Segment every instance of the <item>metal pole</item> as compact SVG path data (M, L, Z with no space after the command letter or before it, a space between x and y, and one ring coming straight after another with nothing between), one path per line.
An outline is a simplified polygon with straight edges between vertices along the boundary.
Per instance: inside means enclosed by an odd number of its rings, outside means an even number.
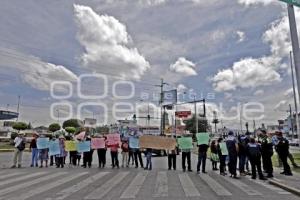
M19 118L19 114L20 102L20 96L19 94L18 99L17 111L18 115L16 120L17 122Z
M289 110L291 123L292 135L292 139L294 135L294 129L293 118L292 113L291 104L289 104Z
M198 132L198 120L197 107L196 98L194 95L194 102L195 116L195 122L196 130L195 128L196 131L196 135Z
M295 16L294 9L293 5L289 4L287 5L288 9L288 12L290 28L292 45L293 48L294 62L296 74L297 86L299 98L300 100L300 91L299 93L300 87L300 56L298 34L297 29ZM300 143L300 135L298 135L299 141L299 145Z
M207 130L207 125L206 116L206 112L205 99L203 99L203 103L204 117L204 121L205 133Z
M240 116L240 128L242 134L242 104L240 104L240 114L239 112Z
M299 122L298 110L297 101L295 86L294 73L293 67L292 56L292 52L290 52L290 59L291 69L292 77L293 91L294 101L296 116L296 129L297 135L300 135Z

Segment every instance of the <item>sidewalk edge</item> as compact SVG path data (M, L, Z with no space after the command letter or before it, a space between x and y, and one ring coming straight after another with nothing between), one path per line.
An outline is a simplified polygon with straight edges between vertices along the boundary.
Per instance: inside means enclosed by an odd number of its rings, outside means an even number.
M285 185L284 184L277 181L271 180L267 181L272 185L276 186L287 191L292 193L298 196L300 196L300 190L296 188Z

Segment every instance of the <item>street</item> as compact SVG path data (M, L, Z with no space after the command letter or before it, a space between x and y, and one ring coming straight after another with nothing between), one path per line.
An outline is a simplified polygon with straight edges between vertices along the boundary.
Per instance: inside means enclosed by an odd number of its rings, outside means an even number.
M152 199L170 199L174 200L193 199L250 199L256 200L263 198L277 200L287 200L300 199L297 196L271 185L266 182L258 180L251 180L249 176L237 180L227 177L220 176L217 172L211 171L210 161L207 159L207 174L196 175L195 169L197 160L194 154L192 164L193 172L182 172L180 155L177 158L178 171L167 171L167 157L153 157L153 171L146 171L140 168L135 170L135 167L115 169L110 169L110 156L108 155L107 159L108 163L106 169L98 169L96 162L96 154L94 154L94 160L92 169L84 169L80 167L71 168L67 165L62 169L57 169L53 167L45 168L29 168L29 154L26 153L24 161L27 165L20 169L9 169L12 153L2 153L0 159L1 163L0 180L0 199L13 200L18 200L33 199L37 200L72 199L76 200L89 199L139 199L143 200Z

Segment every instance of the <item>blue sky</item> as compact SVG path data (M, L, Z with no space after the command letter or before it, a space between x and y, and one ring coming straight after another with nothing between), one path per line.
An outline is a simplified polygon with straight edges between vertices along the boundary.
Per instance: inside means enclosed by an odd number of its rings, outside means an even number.
M3 0L0 7L0 31L0 105L4 109L8 103L11 110L16 109L17 96L21 94L21 120L34 122L34 125L48 124L52 122L49 112L52 103L69 102L75 112L81 102L100 102L108 105L109 109L119 100L111 96L113 83L119 80L132 81L135 85L135 96L122 102L139 103L141 92L157 93L160 89L153 86L160 83L160 77L170 84L166 89L180 88L181 93L183 90L196 92L199 99L201 94L215 93L215 98L208 101L209 111L217 110L226 115L233 115L239 102L261 102L265 109L265 117L256 123L274 124L278 118L284 117L289 103L293 103L291 92L291 78L288 57L290 46L285 4L275 0L266 1L260 0L213 0L209 1L197 0L78 0L59 1L47 0L42 1L32 0ZM78 97L76 90L72 96L63 100L53 99L50 94L51 84L55 81L68 81L76 89L79 75L93 73L108 74L109 88L107 99L88 100ZM97 94L104 91L98 86L103 83L92 82L85 85L82 90L90 94ZM102 110L87 106L85 115L90 117L92 112L101 119ZM231 127L238 126L238 120L224 120L224 124ZM128 90L124 84L118 92L125 95ZM63 86L60 90L61 94L67 94ZM221 112L219 105L221 101L224 108ZM110 123L115 120L109 115ZM300 18L296 9L297 20ZM152 104L158 104L153 99ZM61 115L65 114L62 108ZM192 109L188 105L186 109Z

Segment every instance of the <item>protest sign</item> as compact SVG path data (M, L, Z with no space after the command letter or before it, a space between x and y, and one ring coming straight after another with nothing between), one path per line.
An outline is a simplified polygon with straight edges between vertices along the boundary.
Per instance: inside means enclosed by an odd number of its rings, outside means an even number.
M222 155L228 155L228 151L226 143L223 142L219 144L221 151Z
M129 140L129 147L131 148L138 149L139 147L139 138L135 137L130 137Z
M65 141L65 150L68 151L77 151L76 142L74 141Z
M59 140L53 140L55 141L51 140L53 141L49 141L49 154L50 156L55 155L61 154L60 153L60 151Z
M91 143L91 148L94 149L101 149L105 148L105 139L103 138L92 138Z
M107 146L110 146L120 144L121 140L120 142L120 134L116 133L114 134L108 134L107 137Z
M49 148L49 138L38 138L37 141L37 148L40 149L45 149Z
M200 145L204 144L208 145L209 143L209 138L210 140L209 133L197 133L196 136L197 140L197 144Z
M191 149L193 148L192 137L183 137L178 139L179 148L182 149Z
M76 144L77 146L77 151L81 153L84 152L89 152L91 148L91 141L85 141L81 142L77 142Z
M163 149L164 150L174 150L176 146L176 140L173 138L171 138L160 136L144 135L140 137L140 148L150 148L159 150Z

